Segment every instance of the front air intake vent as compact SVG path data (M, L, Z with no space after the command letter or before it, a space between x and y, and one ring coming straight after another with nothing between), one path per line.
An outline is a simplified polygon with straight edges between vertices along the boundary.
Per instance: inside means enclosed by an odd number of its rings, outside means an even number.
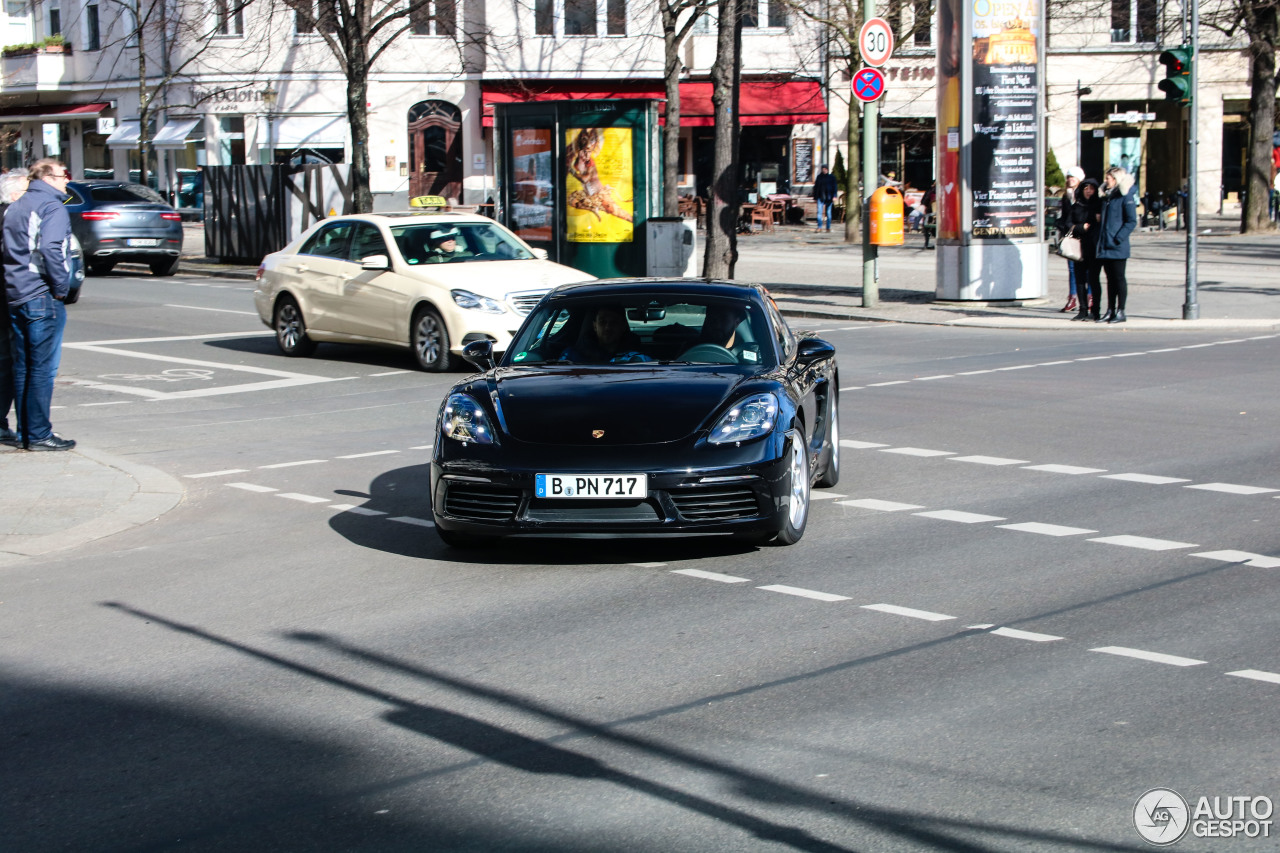
M731 520L756 517L759 513L759 506L755 494L751 489L740 486L703 486L697 488L674 490L670 492L671 499L682 517L691 521Z
M512 520L519 506L522 493L517 489L504 487L470 483L449 483L445 498L445 515L479 521L501 522Z

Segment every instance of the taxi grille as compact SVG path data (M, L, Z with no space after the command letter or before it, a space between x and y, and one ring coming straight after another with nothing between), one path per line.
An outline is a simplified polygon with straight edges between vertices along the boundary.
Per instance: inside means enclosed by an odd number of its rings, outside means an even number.
M517 489L470 483L450 483L445 495L445 513L451 516L480 521L508 521L513 518L521 499L521 492Z
M705 486L689 489L671 490L670 497L682 517L692 521L727 520L756 517L759 513L759 506L755 494L751 489L740 486Z
M524 315L529 313L541 300L548 291L544 290L536 291L508 294L507 299L517 313Z

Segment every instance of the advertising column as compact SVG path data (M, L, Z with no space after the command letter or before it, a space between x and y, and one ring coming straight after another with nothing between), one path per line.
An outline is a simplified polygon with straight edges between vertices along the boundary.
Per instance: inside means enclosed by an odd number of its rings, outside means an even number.
M937 295L939 299L992 301L1039 298L1046 294L1047 246L1044 240L1043 58L1043 0L940 0L938 125L939 163L939 244Z

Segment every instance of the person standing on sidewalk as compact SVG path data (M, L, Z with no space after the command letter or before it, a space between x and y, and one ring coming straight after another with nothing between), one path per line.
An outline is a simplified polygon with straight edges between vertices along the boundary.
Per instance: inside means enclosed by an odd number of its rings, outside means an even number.
M1131 252L1130 235L1136 227L1137 221L1134 180L1124 168L1112 167L1105 172L1103 200L1098 233L1097 256L1107 277L1107 315L1101 319L1108 323L1121 323L1126 321L1125 311L1127 298L1126 264Z
M1076 191L1076 200L1070 213L1070 222L1075 234L1081 240L1082 260L1076 263L1077 289L1079 300L1078 312L1072 321L1099 320L1101 307L1101 267L1096 255L1102 204L1098 181L1091 177L1082 180Z
M21 443L20 437L16 431L9 428L8 413L15 399L12 345L8 309L8 301L3 284L3 276L0 274L0 444L18 447ZM28 180L26 173L14 171L0 175L0 225L2 225L5 212L10 204L18 199L27 190ZM15 413L15 427L17 422Z
M4 273L13 356L15 399L19 437L24 450L69 451L76 443L54 434L50 421L50 411L62 330L66 320L64 300L70 293L74 275L69 249L72 236L69 215L63 204L69 198L65 190L70 177L65 164L53 159L41 159L30 165L28 191L6 209L3 228Z
M1076 199L1077 188L1086 175L1080 166L1072 166L1067 170L1065 178L1065 188L1061 197L1057 226L1060 238L1069 235L1081 238L1080 234L1075 232L1072 226L1073 209ZM1087 292L1079 287L1082 269L1078 268L1077 261L1067 259L1068 270L1069 298L1060 313L1069 312L1077 308L1077 295L1079 294L1081 304L1087 309Z
M838 192L838 186L834 175L829 174L827 165L823 164L820 169L820 173L815 180L812 193L817 207L817 230L831 232L831 222L832 206Z

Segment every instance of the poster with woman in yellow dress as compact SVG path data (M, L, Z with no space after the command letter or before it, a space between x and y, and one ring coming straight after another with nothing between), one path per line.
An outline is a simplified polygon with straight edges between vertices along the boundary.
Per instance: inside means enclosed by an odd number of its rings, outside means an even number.
M581 128L566 130L565 138L567 220L566 239L570 242L595 243L628 243L633 241L634 224L632 128Z

